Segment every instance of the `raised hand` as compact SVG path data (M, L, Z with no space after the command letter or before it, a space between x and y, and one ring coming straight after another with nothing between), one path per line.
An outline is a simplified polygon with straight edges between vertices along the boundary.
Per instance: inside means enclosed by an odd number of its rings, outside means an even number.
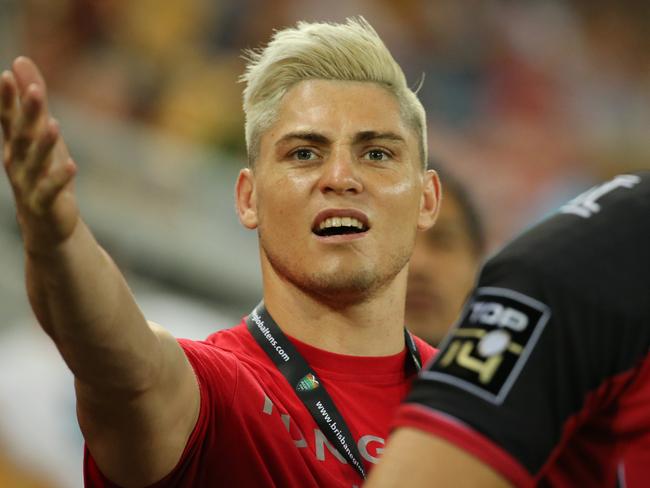
M18 219L27 251L40 254L65 241L72 233L79 219L79 214L73 189L73 179L77 168L72 160L61 136L58 124L50 115L48 109L46 85L36 65L29 58L19 57L14 61L11 71L4 71L0 77L0 121L3 137L3 164L15 196Z
M200 401L199 389L192 369L181 347L168 332L148 324L117 266L97 242L79 214L73 188L76 168L61 137L58 125L49 114L45 83L35 64L28 58L15 59L11 70L0 74L0 115L4 144L3 157L5 169L15 196L18 217L25 245L26 289L34 312L44 330L54 341L75 378L78 417L86 442L103 472L122 486L147 486L169 473L177 463L198 417Z

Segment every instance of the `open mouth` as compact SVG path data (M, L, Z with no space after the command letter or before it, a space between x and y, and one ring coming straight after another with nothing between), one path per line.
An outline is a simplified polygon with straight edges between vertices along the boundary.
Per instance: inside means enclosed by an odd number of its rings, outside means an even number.
M312 231L319 237L325 237L352 234L357 234L365 232L368 230L368 226L359 220L353 217L330 217L321 221Z

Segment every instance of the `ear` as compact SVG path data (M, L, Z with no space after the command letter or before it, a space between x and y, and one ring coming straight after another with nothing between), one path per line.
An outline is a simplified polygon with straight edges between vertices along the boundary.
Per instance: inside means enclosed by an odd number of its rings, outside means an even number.
M257 205L255 182L254 173L250 168L245 168L240 171L236 184L235 193L236 191L236 208L239 219L243 226L251 230L257 228L258 224Z
M424 176L423 191L420 202L420 208L418 220L418 230L424 231L432 227L436 220L438 215L442 195L440 181L437 173L433 170L427 170Z

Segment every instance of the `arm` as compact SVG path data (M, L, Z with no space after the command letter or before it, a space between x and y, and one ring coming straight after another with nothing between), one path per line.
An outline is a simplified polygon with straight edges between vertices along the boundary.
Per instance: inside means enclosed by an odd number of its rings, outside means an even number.
M0 78L0 119L3 135L3 163L15 197L17 214L25 249L27 290L31 305L42 327L55 343L75 377L78 418L88 446L103 472L114 481L125 486L148 484L166 475L176 465L198 415L199 398L198 387L191 368L182 350L173 337L160 328L146 322L121 274L111 259L97 243L80 216L74 192L75 165L69 155L56 122L49 116L45 84L36 66L26 58L19 58L13 63L13 72L5 71Z
M383 488L407 486L413 488L436 486L441 487L469 487L506 488L512 486L493 469L476 458L443 439L412 428L400 428L391 437L380 462L371 472L366 487L371 488Z

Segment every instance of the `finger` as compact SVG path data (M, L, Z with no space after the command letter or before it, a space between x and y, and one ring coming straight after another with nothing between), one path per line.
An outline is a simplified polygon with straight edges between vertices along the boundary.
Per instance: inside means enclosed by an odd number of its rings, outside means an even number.
M25 177L28 182L34 182L40 174L44 174L47 170L51 160L52 152L59 138L60 131L58 122L51 117L41 134L34 144L33 151L27 160L25 166Z
M34 84L40 87L45 94L46 90L46 84L44 79L36 65L31 59L22 56L15 59L12 66L17 83L18 90L21 95L25 93L30 85Z
M13 162L23 162L27 155L28 151L33 144L38 135L44 110L44 96L40 87L32 83L29 87L24 97L24 101L19 112L19 116L13 139L11 141L11 158Z
M72 159L68 159L66 164L53 168L48 175L40 180L31 196L30 205L35 212L42 214L49 208L60 193L72 180L76 172L76 166Z
M2 129L3 139L5 143L6 147L8 147L7 142L11 139L13 121L16 113L16 104L17 90L15 78L10 71L4 71L0 76L0 125Z

